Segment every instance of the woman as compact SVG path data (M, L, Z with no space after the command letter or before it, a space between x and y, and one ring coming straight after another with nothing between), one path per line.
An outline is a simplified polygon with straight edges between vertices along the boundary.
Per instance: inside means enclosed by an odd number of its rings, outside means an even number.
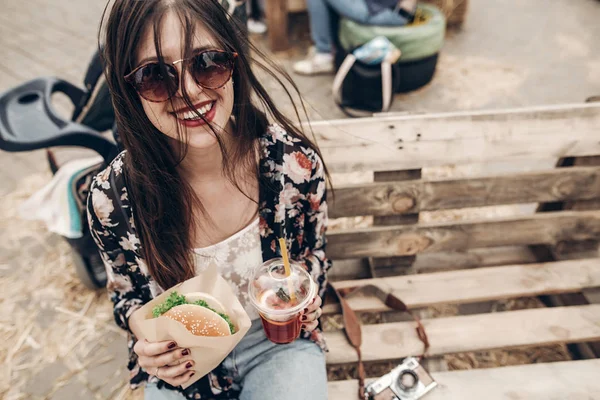
M197 399L220 398L260 399L325 399L327 386L323 338L317 322L329 263L324 252L327 215L325 169L317 149L278 109L252 71L244 49L249 46L216 0L116 0L110 11L105 13L103 38L107 80L112 95L118 127L125 150L93 181L88 201L89 226L106 264L116 323L129 332L131 385L146 385L145 399ZM195 372L188 350L172 342L137 341L127 322L134 311L163 291L194 276L214 260L219 266L221 275L228 280L254 322L249 332L220 366L184 391L180 388ZM281 235L285 237L291 256L306 267L320 287L319 294L302 315L302 337L287 346L274 345L265 338L258 316L247 300L247 285L251 267L280 255L276 239ZM276 65L254 62L275 77ZM269 126L266 112L275 123Z

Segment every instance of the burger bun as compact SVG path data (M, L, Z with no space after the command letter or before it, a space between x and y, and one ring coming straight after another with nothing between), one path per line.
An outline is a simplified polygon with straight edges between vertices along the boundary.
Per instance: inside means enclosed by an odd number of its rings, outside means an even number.
M212 337L225 336L231 336L229 325L223 318L216 313L202 306L190 304L184 304L172 308L161 316L163 316L182 323L188 331L197 336L208 336ZM186 299L190 300L188 296L186 294Z

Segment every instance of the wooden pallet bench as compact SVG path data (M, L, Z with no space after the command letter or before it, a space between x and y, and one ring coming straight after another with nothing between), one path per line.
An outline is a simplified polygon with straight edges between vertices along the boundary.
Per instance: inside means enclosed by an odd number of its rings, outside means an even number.
M428 356L435 360L447 354L559 344L568 344L574 355L574 361L459 371L431 370L440 387L427 395L427 399L505 399L592 398L600 393L600 301L600 261L598 250L600 225L600 104L578 104L525 109L420 115L380 116L374 118L319 122L312 127L332 174L336 194L329 205L331 218L373 216L373 223L365 227L332 230L328 236L328 256L335 261L330 276L337 289L370 282L402 299L412 310L447 304L474 305L500 300L539 296L548 307L489 313L485 306L468 315L423 319L431 344ZM363 326L363 357L366 362L395 361L421 352L423 346L416 335L414 322L384 318L384 323ZM331 350L326 359L330 366L357 363L356 354L341 330L325 332ZM514 215L475 211L476 217L444 220L432 218L425 222L425 213L507 205L514 206ZM390 310L376 298L363 295L349 299L355 311L385 313ZM330 399L356 399L357 381L330 381ZM428 168L467 165L476 173L447 178L428 179ZM342 173L373 172L373 181L359 184L336 184ZM324 307L326 317L341 312L338 304L329 301Z

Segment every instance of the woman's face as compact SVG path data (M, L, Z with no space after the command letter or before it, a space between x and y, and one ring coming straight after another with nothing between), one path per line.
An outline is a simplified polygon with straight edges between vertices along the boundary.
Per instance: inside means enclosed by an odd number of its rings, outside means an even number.
M180 78L179 87L171 101L157 102L151 102L140 96L143 107L148 118L157 129L171 138L178 140L178 128L184 133L187 129L188 145L194 148L210 148L218 143L210 127L201 119L191 113L183 98L182 88L184 84L192 104L207 119L217 132L224 131L227 127L233 109L234 93L231 79L222 87L218 89L206 89L198 85L188 71L182 76L182 64L176 62L175 66ZM170 12L164 16L161 25L161 51L166 64L185 58L183 53L185 33L179 17L174 12ZM149 25L142 36L136 55L136 67L157 60L152 25ZM222 50L205 27L198 23L195 28L194 40L192 48L194 54L200 49L215 49Z

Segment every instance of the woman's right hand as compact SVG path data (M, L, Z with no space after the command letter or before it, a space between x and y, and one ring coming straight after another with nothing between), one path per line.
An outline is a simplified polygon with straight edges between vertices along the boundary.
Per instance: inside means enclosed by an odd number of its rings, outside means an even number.
M150 342L144 339L136 342L133 350L138 356L138 363L148 373L157 377L173 386L179 386L187 382L196 372L192 369L195 363L192 359L190 350L179 348L176 343L172 341Z

